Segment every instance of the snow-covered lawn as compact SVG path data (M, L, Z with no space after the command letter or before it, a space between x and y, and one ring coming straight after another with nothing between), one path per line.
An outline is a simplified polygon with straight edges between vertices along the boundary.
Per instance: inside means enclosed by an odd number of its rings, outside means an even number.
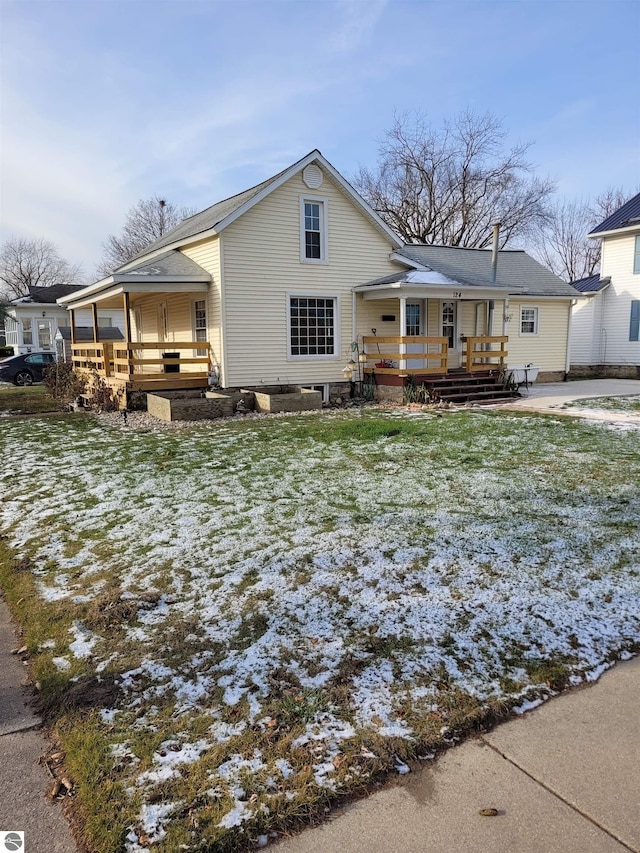
M565 408L589 410L595 410L601 412L619 412L631 414L640 414L640 396L615 397L602 397L576 400L570 403L565 404Z
M370 410L139 431L116 420L78 417L3 423L2 532L23 561L29 557L38 593L31 601L31 640L44 693L57 712L88 833L96 851L201 849L202 839L220 852L265 843L270 833L317 813L337 794L360 789L385 772L399 772L508 708L524 710L566 684L596 678L610 662L640 649L640 431L592 423L482 411L436 414Z

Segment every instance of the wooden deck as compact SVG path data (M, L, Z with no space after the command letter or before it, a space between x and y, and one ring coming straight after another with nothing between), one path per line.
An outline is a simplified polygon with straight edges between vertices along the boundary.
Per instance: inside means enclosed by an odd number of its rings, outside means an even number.
M210 347L207 342L195 341L163 342L123 343L102 342L75 344L71 346L73 367L80 374L94 380L99 379L115 392L121 392L126 397L127 392L152 392L156 390L175 390L205 387L208 383L210 362ZM169 356L175 352L177 357Z

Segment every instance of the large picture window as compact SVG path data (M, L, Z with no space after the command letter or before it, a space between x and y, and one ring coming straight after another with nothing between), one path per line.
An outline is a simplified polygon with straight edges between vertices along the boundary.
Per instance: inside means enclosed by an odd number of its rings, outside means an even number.
M289 353L291 357L328 357L336 355L336 298L324 297L290 296L289 301L290 342Z
M301 198L300 202L301 230L301 260L313 263L327 263L327 243L326 200L312 197L310 198Z

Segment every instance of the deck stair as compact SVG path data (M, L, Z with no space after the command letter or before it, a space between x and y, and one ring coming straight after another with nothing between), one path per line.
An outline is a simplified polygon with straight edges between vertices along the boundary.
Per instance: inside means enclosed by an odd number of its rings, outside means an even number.
M451 372L442 376L427 375L415 377L416 385L423 386L433 402L449 402L454 404L473 403L479 404L486 403L506 402L520 396L516 391L507 387L503 375L498 371L484 371L475 373L457 372Z

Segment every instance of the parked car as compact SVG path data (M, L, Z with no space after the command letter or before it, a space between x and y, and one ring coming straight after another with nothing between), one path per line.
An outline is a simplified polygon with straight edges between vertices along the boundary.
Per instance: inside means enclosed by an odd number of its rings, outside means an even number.
M44 368L55 361L55 355L51 353L32 353L28 354L12 356L0 362L0 381L11 382L22 387L31 385L36 381L42 381Z

